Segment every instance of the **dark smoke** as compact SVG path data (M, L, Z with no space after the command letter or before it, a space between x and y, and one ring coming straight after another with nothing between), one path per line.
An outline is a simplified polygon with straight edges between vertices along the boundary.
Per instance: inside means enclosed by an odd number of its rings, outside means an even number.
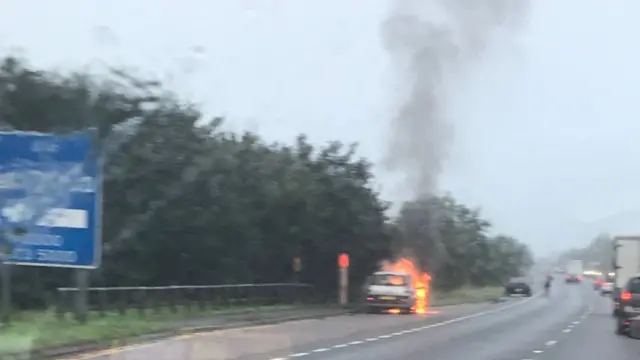
M398 111L391 123L391 134L385 160L385 164L388 170L404 173L413 196L417 198L434 196L438 190L438 178L442 173L453 138L453 125L447 115L447 97L453 83L457 81L479 61L482 54L498 28L513 30L522 24L528 11L528 0L395 0L390 15L382 25L382 35L385 47L392 57L393 64L400 74L402 87L405 91Z
M382 26L382 35L385 47L390 54L396 71L400 74L401 90L400 106L390 125L391 133L385 160L386 169L402 173L406 178L405 188L409 189L413 200L404 204L399 219L402 236L397 250L399 254L414 254L423 270L436 271L449 256L439 230L442 213L438 197L438 180L443 171L453 139L453 124L447 113L448 98L452 93L452 86L461 80L481 59L483 52L496 31L502 28L512 31L522 24L528 11L528 0L394 0L391 13Z

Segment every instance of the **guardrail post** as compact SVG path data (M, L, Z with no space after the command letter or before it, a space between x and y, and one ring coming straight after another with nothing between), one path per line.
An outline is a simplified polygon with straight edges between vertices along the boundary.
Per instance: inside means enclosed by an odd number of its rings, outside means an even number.
M176 294L177 293L175 288L174 286L170 286L168 291L169 295L169 303L170 311L173 313L177 313Z
M56 310L56 314L58 318L58 319L62 320L65 316L66 310L66 292L61 289L57 289L56 297L57 299Z
M194 293L195 293L193 288L186 288L185 290L184 288L184 293L185 305L187 313L190 314L192 313L192 304Z
M135 292L138 314L141 317L145 317L146 313L146 292L144 287L141 287Z
M158 289L154 287L155 288L150 288L153 300L152 301L155 313L160 314L163 310L164 306L166 305L166 301L165 296L162 296L162 294L158 294Z
M98 288L100 289L95 289L97 290L98 302L98 310L99 314L101 317L105 317L108 305L108 294L105 288Z
M207 307L206 305L207 305L206 299L207 289L204 287L202 287L198 289L197 294L197 298L198 306L200 311L205 311Z

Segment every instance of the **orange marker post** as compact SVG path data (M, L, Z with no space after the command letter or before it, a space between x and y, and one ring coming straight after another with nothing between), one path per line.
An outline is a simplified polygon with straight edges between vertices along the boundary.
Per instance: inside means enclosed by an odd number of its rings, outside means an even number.
M338 254L339 279L339 305L346 305L348 301L348 275L349 259L349 255L345 253Z

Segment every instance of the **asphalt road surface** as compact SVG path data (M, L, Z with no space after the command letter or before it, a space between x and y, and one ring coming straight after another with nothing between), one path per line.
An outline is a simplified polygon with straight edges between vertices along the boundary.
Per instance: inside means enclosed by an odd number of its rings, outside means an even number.
M549 297L539 295L529 298L511 299L502 303L453 306L436 309L426 316L402 315L355 315L303 321L185 336L152 344L75 357L75 359L118 360L168 359L201 360L273 360L277 359L330 360L422 360L427 359L450 360L522 360L529 359L566 360L599 360L606 359L625 360L640 360L640 341L620 336L614 334L610 298L598 296L590 284L564 284L561 280L556 282Z

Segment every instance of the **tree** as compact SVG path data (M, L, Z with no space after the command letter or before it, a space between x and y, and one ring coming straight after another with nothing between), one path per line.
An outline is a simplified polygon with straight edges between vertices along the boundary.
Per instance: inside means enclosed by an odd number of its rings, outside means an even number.
M0 128L62 133L94 126L99 129L100 150L105 156L103 240L103 266L92 274L92 285L104 286L286 282L293 280L292 258L299 255L303 261L300 281L314 284L319 293L329 296L336 292L336 255L346 251L351 255L350 281L357 286L398 248L410 249L416 253L425 267L436 274L436 280L443 288L494 283L526 263L527 249L511 238L491 238L486 235L489 223L481 218L478 210L471 210L449 196L420 199L406 203L399 218L392 221L385 216L387 205L372 188L371 163L357 156L357 146L333 142L320 146L310 144L303 134L291 145L267 143L254 133L232 133L221 130L222 119L206 120L197 108L165 90L158 82L142 80L122 71L115 71L103 78L81 74L64 75L30 69L23 59L7 58L0 67ZM57 287L69 285L71 277L68 270L21 267L15 272L16 302L24 306L45 306Z
M491 237L487 234L492 225L488 221L482 218L479 209L471 209L457 202L450 194L440 197L425 198L404 204L396 223L397 228L395 246L401 250L410 249L409 253L418 259L423 269L432 273L435 286L442 289L452 289L462 286L481 286L502 284L507 278L526 272L533 262L530 251L527 246L518 242L515 238L503 235Z

